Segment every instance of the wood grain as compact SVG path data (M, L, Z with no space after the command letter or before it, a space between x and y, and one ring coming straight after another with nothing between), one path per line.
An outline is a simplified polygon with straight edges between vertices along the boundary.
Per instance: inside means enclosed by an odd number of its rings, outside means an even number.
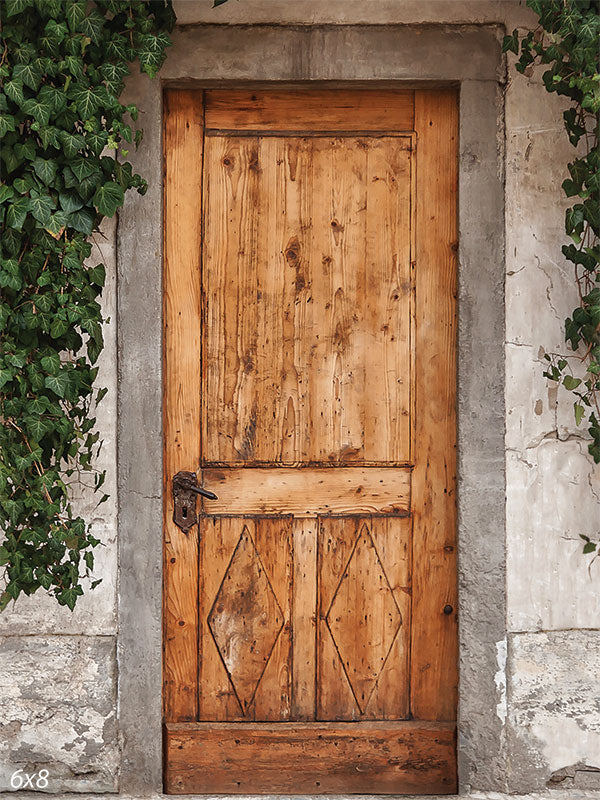
M416 91L417 170L416 251L416 382L415 463L412 492L413 524L413 594L411 664L411 709L414 718L434 720L456 719L458 671L456 533L456 351L458 124L458 100L456 91L447 89ZM446 605L453 609L452 614L443 613Z
M165 150L164 385L165 479L164 650L167 792L434 793L456 791L455 727L457 694L456 545L456 299L458 104L455 89L297 89L208 90L204 130L202 92L175 90L166 92ZM201 485L219 495L216 501L199 501L200 524L186 535L171 523L170 479L179 469L198 470Z
M320 514L360 514L381 513L408 514L410 507L410 470L406 468L367 467L307 468L274 467L270 468L254 468L202 469L203 485L217 494L219 499L202 501L206 513L232 515L269 515L292 514L296 516L314 516Z
M212 724L171 724L166 726L166 792L174 794L216 793L233 794L322 794L326 793L401 794L450 794L457 790L455 758L455 728L454 724L411 722L357 722L352 724L342 723Z
M317 592L317 537L318 521L314 519L295 519L293 525L293 556L294 560L292 614L292 634L293 638L292 659L292 701L291 720L314 720L316 712L316 639L317 623L316 614Z
M408 715L411 587L410 582L410 523L407 519L386 517L320 519L318 547L318 582L319 590L318 627L317 720L402 719Z
M197 588L198 584L198 538L195 526L186 536L172 521L171 478L178 470L194 470L198 464L200 452L200 293L199 256L201 244L201 216L196 212L201 200L203 131L203 114L201 97L197 92L170 90L165 93L164 153L165 157L165 225L163 306L164 324L164 379L163 414L164 436L164 574L163 603L164 635L164 714L167 721L195 720L197 714L198 626Z
M203 464L403 463L410 459L411 351L410 161L412 146L411 137L307 138L214 137L206 141L204 268L205 319L204 342Z
M225 90L219 89L206 91L206 129L256 130L265 131L279 130L290 131L412 131L414 114L413 105L414 94L412 90L381 89L375 93L369 90L322 89L296 87L295 89L241 90Z
M199 602L201 648L199 718L209 720L284 720L289 718L291 698L291 631L292 549L291 522L290 518L268 519L213 518L203 518L200 549L200 562L204 567Z

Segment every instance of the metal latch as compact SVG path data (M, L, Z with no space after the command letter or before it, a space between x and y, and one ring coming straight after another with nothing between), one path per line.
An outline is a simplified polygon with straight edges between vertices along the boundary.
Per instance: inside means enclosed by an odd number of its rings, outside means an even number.
M207 499L214 500L218 499L216 494L198 486L196 472L180 471L173 477L172 487L174 507L173 514L173 521L185 534L197 523L196 502L196 496L199 495Z

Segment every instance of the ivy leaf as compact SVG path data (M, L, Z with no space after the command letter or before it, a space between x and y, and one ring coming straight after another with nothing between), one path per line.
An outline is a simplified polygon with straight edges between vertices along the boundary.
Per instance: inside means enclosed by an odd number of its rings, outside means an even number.
M31 163L36 174L46 185L50 185L54 181L58 168L58 163L53 159L45 159L38 157Z
M1 113L0 116L0 137L2 137L7 133L15 130L15 120L13 116L8 114Z
M70 168L78 181L81 181L87 177L91 176L97 169L96 165L92 163L92 159L79 156L72 159L70 163Z
M6 384L13 380L14 375L12 370L7 369L3 368L4 369L0 369L0 389Z
M86 14L86 3L82 0L73 0L67 4L66 11L66 15L70 30L74 32L79 32L81 24L85 18Z
M67 108L67 100L64 91L52 86L44 85L38 95L38 99L46 104L50 107L52 113L59 115Z
M99 212L105 216L112 217L118 208L123 204L124 196L123 188L117 182L108 182L98 188L94 195L93 201Z
M14 67L12 76L14 81L18 81L35 91L38 89L42 76L41 70L34 63L28 63L26 64L19 64Z
M84 593L80 586L75 586L63 590L59 593L57 598L60 605L66 605L73 611L78 597Z
M518 30L514 28L512 34L504 36L502 47L502 52L512 52L518 55L519 49L519 39ZM220 0L221 2L225 2L227 0ZM217 0L215 0L215 4L217 4Z
M73 98L77 104L77 108L83 120L89 120L100 109L102 102L102 95L98 86L92 88L86 87L75 89L73 94Z
M59 355L55 353L51 355L40 358L40 363L43 369L47 372L52 375L56 375L59 371L61 366L61 361Z
M586 542L586 543L583 548L583 553L585 554L589 554L595 552L597 547L596 543L589 541L591 542Z
M109 137L108 133L104 131L98 132L91 132L85 135L85 144L93 151L95 155L100 155L103 149L107 146Z
M80 59L73 55L67 55L64 60L64 63L67 69L76 80L80 80L83 79L84 75L83 63Z
M29 198L21 197L23 198L19 198L9 205L6 217L6 223L9 227L20 231L25 221L30 205Z
M32 139L24 142L20 142L15 145L15 152L21 159L26 160L33 161L36 156L36 146Z
M64 192L59 192L59 203L61 207L66 213L70 214L77 211L83 207L84 203L76 192L72 191L66 191Z
M87 270L90 282L102 288L105 284L106 275L105 268L103 264L99 264Z
M37 98L30 98L23 103L22 108L25 113L33 117L39 124L44 126L48 124L50 119L51 107L47 102L41 101Z
M4 86L4 90L6 94L11 100L19 105L22 105L24 101L23 82L19 80L13 80L5 82Z
M101 36L105 21L105 17L99 13L96 9L93 9L88 16L83 19L80 24L80 29L83 34L89 37L94 44L100 44Z
M33 6L33 0L5 0L6 6L6 14L7 18L11 18L10 17L20 13L28 7Z
M13 187L3 183L0 186L0 203L4 203L6 200L11 199L14 195L14 191Z
M54 207L54 202L50 196L41 194L31 197L30 202L30 210L35 219L43 225L47 225L50 219L51 213Z
M567 389L572 391L579 387L582 382L582 380L578 378L574 378L570 375L566 375L563 379L563 384Z
M79 150L85 147L86 142L84 138L81 134L71 134L66 131L62 130L58 133L64 154L70 160L77 156Z
M64 398L69 385L69 379L67 375L63 373L58 373L60 374L46 376L44 380L44 385L59 397Z
M89 235L93 232L95 218L93 214L85 208L82 209L75 212L70 215L70 225L77 231Z
M38 416L28 415L23 420L26 428L30 436L35 442L39 442L42 437L47 433L53 430L53 425L42 417Z
M65 334L69 328L67 321L62 319L59 317L55 317L51 325L50 330L50 335L53 339L57 339Z
M43 148L46 149L51 146L58 149L60 145L58 137L58 129L53 126L49 126L45 127L40 127L38 134L42 142Z
M60 237L68 223L69 219L69 215L60 210L52 213L49 221L46 226L45 230L52 235L56 239Z
M120 93L123 85L123 79L130 71L127 65L123 60L115 63L109 62L101 66L100 71L109 89L116 94Z

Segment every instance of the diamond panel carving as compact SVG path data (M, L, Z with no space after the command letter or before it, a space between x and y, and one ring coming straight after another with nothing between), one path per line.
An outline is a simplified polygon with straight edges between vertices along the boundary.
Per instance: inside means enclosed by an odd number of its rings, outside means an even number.
M402 616L368 528L363 524L349 560L335 593L326 616L326 622L361 713L365 712L370 698L402 622Z
M208 624L244 715L252 703L257 689L275 644L284 624L284 616L248 529L245 525L208 617Z

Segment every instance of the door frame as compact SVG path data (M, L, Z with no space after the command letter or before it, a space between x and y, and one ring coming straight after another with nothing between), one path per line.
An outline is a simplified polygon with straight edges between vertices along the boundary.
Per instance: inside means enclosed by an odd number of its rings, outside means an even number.
M459 780L463 792L477 775L477 789L503 789L505 681L501 659L506 639L505 607L504 324L504 227L503 152L498 143L503 135L502 59L498 26L344 26L299 28L205 25L178 30L159 82L132 77L126 89L127 101L138 104L145 143L133 158L134 166L150 183L146 197L129 196L119 217L117 257L118 273L117 329L118 342L119 660L119 720L122 748L121 791L141 795L162 791L161 727L162 599L162 218L163 208L162 113L163 87L249 86L258 82L295 83L305 81L351 86L414 85L415 80L460 85L459 236L458 438L460 679L459 688Z

